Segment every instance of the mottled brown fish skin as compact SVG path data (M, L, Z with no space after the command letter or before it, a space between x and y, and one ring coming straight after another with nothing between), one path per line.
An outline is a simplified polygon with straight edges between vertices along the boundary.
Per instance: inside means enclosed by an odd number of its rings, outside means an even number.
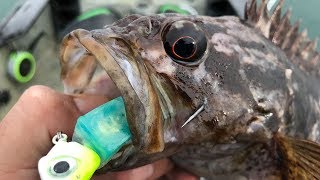
M101 171L126 169L142 165L164 157L170 156L180 166L200 176L216 179L280 179L284 177L281 169L283 165L278 155L281 154L273 137L277 134L287 135L320 143L319 133L320 129L319 123L320 113L319 80L303 70L289 59L285 52L256 29L249 24L235 17L224 17L184 16L172 14L166 15L142 16L135 15L125 18L101 30L87 31L79 30L70 34L76 38L76 42L86 49L87 53L79 55L95 57L113 80L120 90L125 100L130 128L133 133L133 145L129 145L121 149L122 155L118 158L110 161ZM199 62L191 66L179 64L167 55L163 45L163 31L167 26L179 21L192 23L204 32L207 42L207 49ZM186 125L182 127L186 120L202 105L205 109ZM124 73L128 80L122 83L117 82L120 73ZM108 65L113 62L119 63L119 69L109 70ZM151 104L151 98L153 103L158 103L152 111L147 111ZM184 28L184 23L176 24L176 28ZM134 90L132 95L127 93ZM135 105L141 107L135 109ZM137 120L135 115L140 116ZM67 46L62 49L71 48ZM69 41L67 37L64 41Z

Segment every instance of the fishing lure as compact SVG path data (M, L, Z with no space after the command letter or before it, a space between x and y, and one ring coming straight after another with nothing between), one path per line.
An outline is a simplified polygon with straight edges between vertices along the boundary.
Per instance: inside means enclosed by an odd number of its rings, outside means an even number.
M85 180L90 179L96 170L104 165L117 153L120 148L130 141L131 136L127 122L126 117L124 104L122 98L119 97L102 105L82 116L80 116L75 127L75 130L73 135L72 142L67 142L67 136L59 132L52 139L54 146L47 155L40 159L38 166L41 179L48 180L58 179L69 180Z
M46 180L60 179L67 180L73 180L77 179L82 180L90 179L94 172L99 167L100 161L98 154L89 148L80 144L76 142L67 142L67 136L60 132L52 139L55 145L51 150L45 157L41 158L38 164L38 168L41 179Z

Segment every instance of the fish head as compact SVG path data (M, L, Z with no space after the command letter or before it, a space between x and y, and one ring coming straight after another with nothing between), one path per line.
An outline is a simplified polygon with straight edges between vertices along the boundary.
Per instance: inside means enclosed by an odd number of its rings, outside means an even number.
M223 36L229 28L227 24L240 24L240 20L236 18L217 18L198 16L186 16L174 14L161 14L148 16L132 15L118 21L111 25L107 25L104 29L89 31L79 29L72 32L64 38L62 45L61 58L63 80L67 81L69 72L67 67L76 66L80 69L86 69L87 73L79 73L84 76L83 84L88 84L97 65L94 63L97 61L114 83L124 99L129 127L132 134L132 144L125 146L119 151L121 155L111 161L106 165L107 169L128 168L147 163L173 154L183 145L189 143L199 143L209 139L213 142L224 141L229 138L229 134L241 131L230 124L247 114L252 100L246 96L248 92L244 89L243 82L239 74L239 54L230 55L229 49L222 49L218 44L228 44L230 40ZM221 39L216 38L214 34L220 34ZM238 125L246 122L239 121ZM84 61L83 65L77 61ZM237 34L230 35L235 38ZM187 119L192 120L186 124Z

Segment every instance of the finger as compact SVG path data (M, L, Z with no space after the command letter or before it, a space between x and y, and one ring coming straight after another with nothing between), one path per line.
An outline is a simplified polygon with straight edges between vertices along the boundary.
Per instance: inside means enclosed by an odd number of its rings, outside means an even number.
M18 101L4 118L0 125L0 143L1 147L7 147L0 149L0 153L4 154L12 152L10 149L18 151L21 149L31 149L30 153L16 153L22 156L20 159L28 159L28 160L40 157L46 154L52 146L51 139L59 130L71 137L72 136L76 121L80 115L107 101L105 98L98 97L94 96L90 97L84 96L74 98L70 96L62 94L44 86L33 86L25 91ZM84 105L78 108L76 104L80 102ZM18 160L18 157L13 159Z
M174 180L195 180L199 179L198 177L180 168L177 168L177 167L173 169L165 176L169 178L167 179Z
M59 93L45 86L33 86L25 91L14 106L3 119L0 124L0 154L3 156L0 159L0 176L4 174L7 176L13 175L16 177L20 172L22 179L33 179L38 178L37 167L37 163L41 156L46 155L52 146L51 138L59 131L61 131L71 137L73 132L76 121L80 115L107 101L106 98L96 97L98 96L86 97L88 96L74 97ZM76 105L80 102L80 108Z
M164 175L170 171L173 167L173 165L168 159L164 159L155 162L151 164L147 165L137 168L129 170L117 172L110 173L103 175L99 175L94 177L94 180L103 180L107 179L122 180L139 180L156 179Z
M173 163L169 160L167 159L164 159L157 161L152 164L154 169L154 171L151 177L147 179L156 179L166 174L172 170L174 166L173 167Z
M144 166L130 170L116 172L108 173L107 174L94 176L93 180L110 180L108 179L117 180L145 180L152 176L154 169L152 165L146 165Z
M0 154L4 156L0 160L0 164L5 168L15 167L18 168L36 168L38 159L42 156L45 155L52 146L51 139L54 134L58 131L62 131L70 136L72 133L75 122L80 113L76 107L72 98L68 96L58 93L53 90L43 86L34 86L25 91L18 101L10 111L4 118L0 125Z

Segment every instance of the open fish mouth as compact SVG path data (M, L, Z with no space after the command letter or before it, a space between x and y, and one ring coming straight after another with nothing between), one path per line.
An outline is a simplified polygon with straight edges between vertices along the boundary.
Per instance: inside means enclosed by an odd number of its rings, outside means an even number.
M70 61L70 59L74 61L89 60L97 60L102 67L107 73L119 90L125 102L126 112L128 122L132 137L131 151L125 154L126 149L130 148L130 145L122 148L112 161L123 158L123 156L129 156L130 153L140 151L149 154L163 151L164 147L161 109L159 100L156 91L152 85L149 75L147 74L148 70L142 60L138 57L134 57L133 53L129 45L123 40L111 34L110 37L96 31L89 32L89 31L79 29L72 32L64 38L62 45L61 56L62 61Z

